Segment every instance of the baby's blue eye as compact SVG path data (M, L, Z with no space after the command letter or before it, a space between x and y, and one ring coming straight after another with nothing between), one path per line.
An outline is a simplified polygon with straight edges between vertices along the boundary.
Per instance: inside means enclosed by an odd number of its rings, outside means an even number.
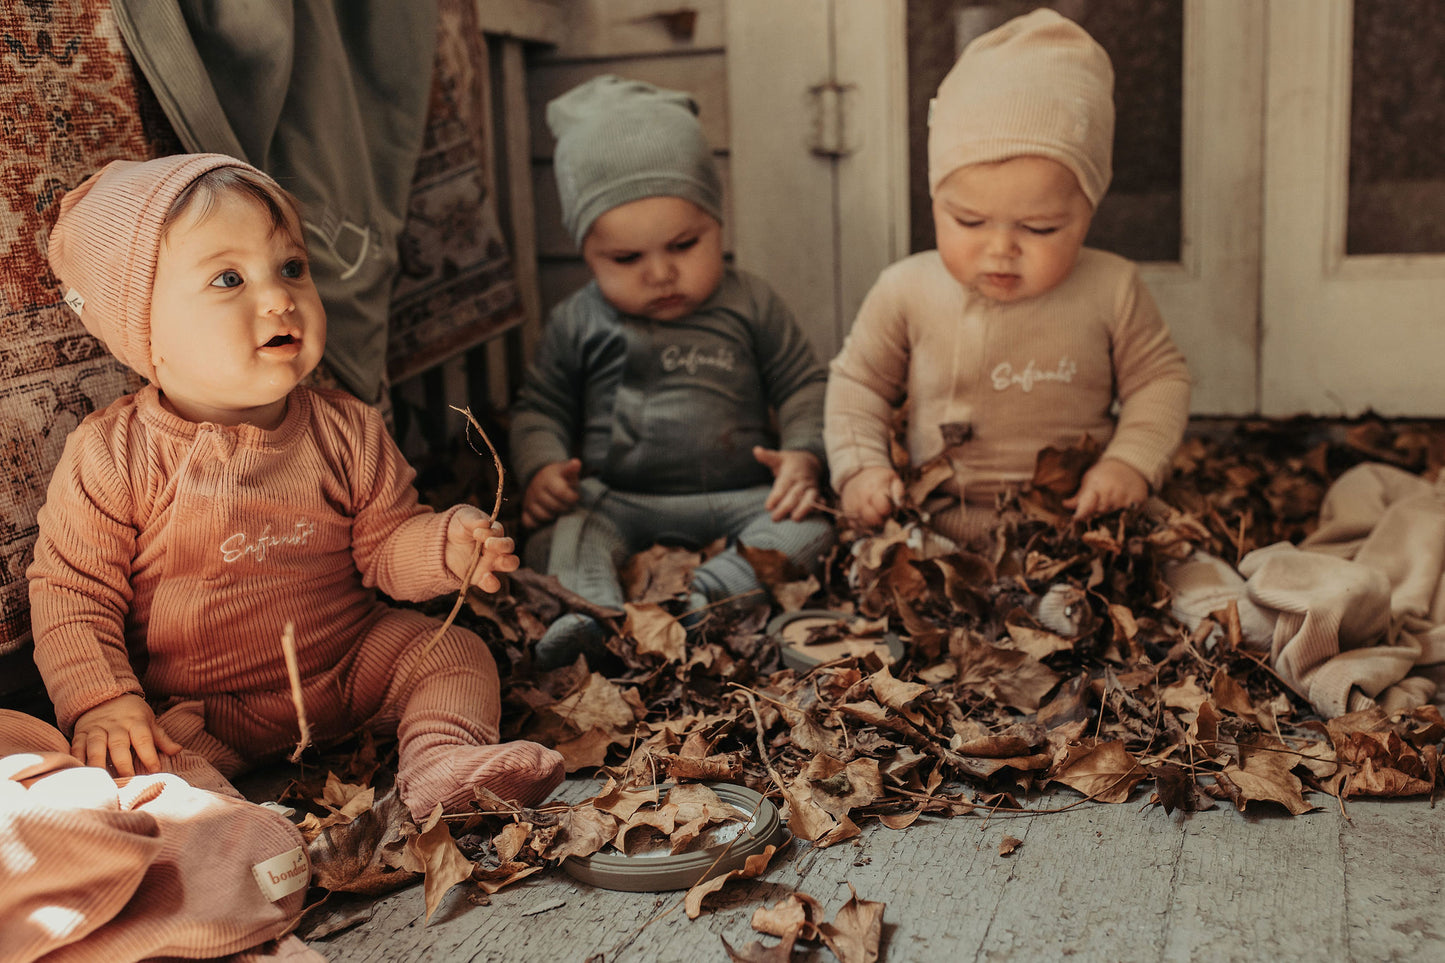
M961 218L955 218L956 222L960 225L966 228L976 228L982 226L983 222L982 220L973 220Z
M680 240L673 245L674 249L678 251L685 251L690 249L698 243L699 238L693 237L688 239Z
M300 259L291 259L284 264L281 271L283 277L289 279L297 279L305 276L306 266L305 262Z
M211 286L215 286L225 288L230 288L238 286L242 284L243 280L240 274L234 270L227 270L222 272L211 282Z
M623 254L615 255L611 260L620 265L627 265L632 264L638 261L640 255L636 253Z
M1056 227L1042 227L1038 228L1025 226L1027 227L1024 228L1032 234L1040 236L1046 236L1054 233L1059 229Z

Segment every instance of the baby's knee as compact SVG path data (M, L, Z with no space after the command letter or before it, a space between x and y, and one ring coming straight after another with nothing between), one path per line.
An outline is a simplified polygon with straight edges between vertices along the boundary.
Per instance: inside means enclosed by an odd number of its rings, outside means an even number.
M434 621L429 632L415 641L402 661L412 661L418 674L457 673L481 674L495 679L498 673L495 661L486 642L473 632L454 624L437 636L442 623Z

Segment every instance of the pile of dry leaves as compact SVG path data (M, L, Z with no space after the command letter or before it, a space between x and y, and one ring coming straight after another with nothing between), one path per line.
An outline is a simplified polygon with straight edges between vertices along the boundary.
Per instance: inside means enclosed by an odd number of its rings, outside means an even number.
M507 674L505 734L557 746L573 771L606 776L604 792L581 804L520 811L493 797L400 833L361 788L372 773L344 774L319 796L327 816L308 827L323 849L349 812L377 822L376 839L329 859L357 875L426 872L429 910L452 883L469 877L486 894L549 866L651 833L669 837L678 851L722 809L700 783L741 783L782 804L791 833L820 847L851 839L869 819L900 830L922 817L1026 809L1031 792L1066 786L1082 800L1155 802L1167 811L1266 804L1301 814L1334 797L1430 795L1441 778L1440 747L1445 724L1433 706L1390 719L1378 710L1322 721L1273 674L1264 655L1243 648L1232 607L1190 631L1171 616L1161 568L1198 546L1233 563L1252 548L1308 534L1327 486L1346 468L1369 459L1428 474L1439 470L1445 446L1434 426L1364 422L1348 426L1304 422L1201 426L1180 450L1172 480L1149 507L1073 525L1059 504L1095 454L1089 447L1041 453L1034 485L1005 508L994 549L986 554L939 550L918 532L925 518L908 507L882 533L844 533L822 579L798 577L775 552L749 552L768 593L715 607L693 639L674 617L690 571L705 555L658 547L634 559L627 576L632 601L622 613L595 609L537 573L519 572L499 595L472 598L458 620L486 639ZM802 607L837 612L802 645L888 631L902 640L904 657L886 665L871 646L805 671L784 667L769 620ZM605 618L615 630L606 674L579 664L542 675L532 671L526 651L549 621L571 607ZM762 931L791 938L842 939L840 929L877 932L882 905L857 900L846 923L821 923L816 905L804 898L762 912ZM725 877L687 895L690 917ZM917 504L930 486L926 469L914 478ZM763 872L765 857L728 876ZM475 500L490 502L483 479Z

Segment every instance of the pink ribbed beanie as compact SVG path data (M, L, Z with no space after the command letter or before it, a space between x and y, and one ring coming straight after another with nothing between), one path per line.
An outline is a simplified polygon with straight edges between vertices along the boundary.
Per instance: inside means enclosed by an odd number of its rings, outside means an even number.
M60 280L65 301L76 311L88 331L101 340L116 358L151 381L154 377L150 346L150 304L164 219L176 197L197 178L213 168L232 166L256 170L234 157L218 154L181 154L144 161L114 160L61 197L59 216L49 236L48 257L52 269Z
M1000 161L1022 155L1042 156L1058 161L1073 172L1090 203L1096 208L1112 176L1112 146L1114 125L1113 72L1107 53L1081 27L1051 10L1042 8L1011 20L971 41L940 85L929 112L929 192L934 194L945 178L963 165Z

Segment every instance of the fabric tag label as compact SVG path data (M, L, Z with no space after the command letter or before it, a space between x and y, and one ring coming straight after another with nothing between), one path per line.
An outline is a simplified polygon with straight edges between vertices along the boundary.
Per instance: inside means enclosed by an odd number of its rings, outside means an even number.
M83 296L74 288L67 289L63 299L74 311L78 316L82 316L85 300Z
M253 865L252 870L260 889L270 901L275 902L309 885L310 869L304 848L298 846L294 849Z

